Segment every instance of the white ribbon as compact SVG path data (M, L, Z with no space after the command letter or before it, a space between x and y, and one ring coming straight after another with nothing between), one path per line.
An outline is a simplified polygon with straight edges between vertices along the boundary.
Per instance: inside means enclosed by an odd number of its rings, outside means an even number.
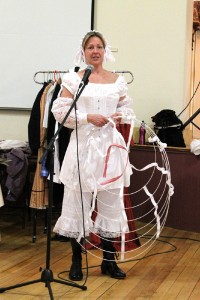
M158 238L160 234L160 218L158 212L157 214L158 206L154 199L153 194L150 193L147 188L145 184L145 186L143 188L147 196L149 196L152 203L155 209L154 214L156 219L157 229L156 238Z

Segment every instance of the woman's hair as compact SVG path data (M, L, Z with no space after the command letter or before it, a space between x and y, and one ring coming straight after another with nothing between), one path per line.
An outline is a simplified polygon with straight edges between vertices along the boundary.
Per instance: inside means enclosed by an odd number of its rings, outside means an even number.
M80 66L82 62L85 62L85 57L84 52L86 45L91 37L98 37L102 42L103 46L105 50L104 58L104 62L109 61L114 62L115 60L115 59L112 53L109 45L101 33L95 30L93 30L88 32L87 32L83 38L75 56L74 63L76 66Z
M103 36L100 32L96 31L91 31L87 33L86 34L83 39L82 42L82 46L85 51L85 47L88 41L91 37L96 37L100 38L103 44L104 48L106 47L106 42Z

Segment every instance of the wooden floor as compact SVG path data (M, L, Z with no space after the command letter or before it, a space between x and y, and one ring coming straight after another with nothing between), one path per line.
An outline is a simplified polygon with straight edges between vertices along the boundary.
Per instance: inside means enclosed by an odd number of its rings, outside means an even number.
M176 230L171 228L164 228L159 241L156 241L146 253L146 259L143 255L137 258L130 254L131 260L127 262L118 264L126 273L128 277L124 280L117 280L101 274L100 269L101 260L97 257L101 255L100 250L93 250L92 254L88 253L88 277L86 281L78 282L79 287L73 287L67 284L52 282L50 283L54 299L102 299L136 299L140 300L145 299L166 299L195 300L200 299L200 234ZM38 219L37 234L37 238L35 243L32 242L32 223L30 220L26 222L26 226L22 230L21 219L16 215L1 215L1 207L0 212L0 230L1 234L0 251L0 288L9 287L16 284L28 282L34 280L38 280L38 282L25 286L8 290L0 294L0 300L27 300L34 299L41 300L50 299L49 291L42 280L40 268L46 269L47 264L46 259L46 235L43 231L44 227L43 218ZM71 251L69 242L51 241L51 250L50 269L53 273L55 279L67 279L71 260ZM82 290L79 286L86 285L87 290ZM86 270L84 269L84 278L86 278Z

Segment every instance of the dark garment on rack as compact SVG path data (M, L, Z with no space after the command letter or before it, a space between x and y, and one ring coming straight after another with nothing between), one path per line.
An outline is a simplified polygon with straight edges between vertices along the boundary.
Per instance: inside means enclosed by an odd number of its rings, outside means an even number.
M37 95L32 109L28 126L28 132L29 144L32 154L38 155L38 150L40 149L41 145L40 133L41 127L41 121L42 123L41 116L40 105L42 96L45 89L48 86L49 82L44 82L43 86ZM55 87L49 108L48 119L48 123L46 133L46 145L48 145L55 133L55 126L56 122L51 110L53 102L58 96L61 86L59 80ZM70 136L72 130L63 126L59 133L58 140L59 154L58 152L60 165L61 166L63 161L66 150L69 143ZM56 205L62 201L64 188L63 184L54 183L53 191L54 193L54 205ZM49 171L49 162L50 156L49 158L50 153L49 152L46 163L46 167Z
M45 88L42 94L40 102L40 146L38 150L37 158L37 162L35 174L33 183L32 188L30 200L30 207L35 208L41 209L45 209L48 204L48 185L47 180L44 179L41 175L42 166L39 162L41 158L44 154L46 141L46 128L43 127L43 121L46 104L46 101L48 92L52 85L49 83Z
M61 166L63 161L66 150L68 146L72 130L73 129L68 128L63 126L59 133L59 138L58 142L59 148L59 158L60 166ZM59 83L56 84L55 90L53 94L50 106L49 116L48 120L47 139L47 143L49 143L54 135L55 133L55 126L56 122L53 114L51 111L52 106L54 101L57 97L61 87Z
M10 160L9 164L7 167L7 177L5 185L8 190L8 193L6 197L6 200L11 201L17 201L21 195L26 182L26 178L28 169L28 160L27 156L23 151L22 149L18 148L13 148L7 155L7 159Z
M44 90L49 83L45 82L44 82L43 86L37 95L32 108L28 125L28 139L29 145L33 155L37 155L38 150L40 147L40 104L41 97L43 93Z
M72 130L66 127L62 127L62 128L59 133L58 146L59 144L59 154L58 152L60 165L61 167L64 157L65 153L69 143L71 132ZM48 145L55 133L55 126L56 122L53 114L51 111L52 106L54 101L58 96L61 87L59 83L57 83L57 84L54 91L50 105L49 112L48 122L47 135L47 141ZM53 188L53 201L54 206L61 206L62 204L63 197L64 191L64 186L62 183L58 184L59 183L54 183ZM49 169L49 158L50 160L49 156L47 159L46 168Z
M56 123L53 113L51 111L52 106L53 102L57 97L61 87L59 83L57 83L53 94L49 108L48 120L47 135L47 143L48 145L54 135L55 131L55 121Z

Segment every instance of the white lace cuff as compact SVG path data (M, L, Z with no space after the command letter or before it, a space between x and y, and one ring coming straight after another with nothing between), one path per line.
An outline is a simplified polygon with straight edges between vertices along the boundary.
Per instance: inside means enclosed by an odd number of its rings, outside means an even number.
M122 100L120 100L118 104L117 109L116 111L121 113L122 117L121 122L121 124L127 123L130 124L132 119L135 118L135 115L132 108L131 109L132 102L132 98L131 98L128 96L127 96Z
M71 98L58 97L54 102L51 110L57 122L58 121L59 123L63 123L62 122L70 108L73 102L73 99ZM78 127L80 125L87 124L87 113L80 112L79 109L78 111L77 109L75 114L75 109L73 108L65 122L64 125L65 126L69 128L74 129L76 126L76 119Z

